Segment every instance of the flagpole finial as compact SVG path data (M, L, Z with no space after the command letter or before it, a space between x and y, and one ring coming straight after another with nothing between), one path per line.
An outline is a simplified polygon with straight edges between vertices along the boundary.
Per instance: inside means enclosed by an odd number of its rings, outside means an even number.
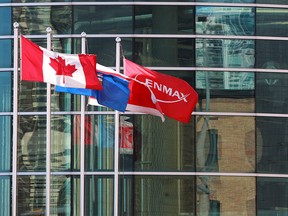
M118 37L114 40L118 43L121 42L121 38L119 37Z
M19 27L19 23L18 22L14 22L13 26L14 28L18 28Z
M81 37L86 37L87 34L84 32L82 32L81 35Z
M51 33L52 29L49 27L47 27L46 30L47 33Z

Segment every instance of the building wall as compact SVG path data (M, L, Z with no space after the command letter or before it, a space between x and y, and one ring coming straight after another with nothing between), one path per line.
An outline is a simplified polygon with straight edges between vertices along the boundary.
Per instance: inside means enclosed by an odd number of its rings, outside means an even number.
M214 1L210 0L159 2L155 1L143 2L56 1L3 0L0 4L0 136L0 216L19 215L68 215L170 216L183 215L207 216L254 215L288 215L288 189L287 82L287 26L288 2L284 0L267 1L261 0L244 0ZM14 22L19 23L19 32L43 47L47 47L46 28L52 27L52 50L65 53L81 53L81 32L87 33L86 52L96 54L98 63L114 69L116 60L115 37L121 37L122 55L136 63L160 72L184 79L198 92L199 100L188 125L166 117L165 123L158 117L137 113L120 113L120 138L128 134L132 139L133 149L122 148L127 145L121 141L119 155L114 155L116 112L108 108L87 105L87 97L84 104L79 95L55 92L54 86L51 86L51 104L47 104L47 84L19 80L18 87L13 85L15 71L19 71L13 60ZM46 127L48 118L47 107L51 107L51 128ZM51 132L51 144L47 145L47 130ZM85 128L84 138L80 134L81 126ZM47 161L47 152L51 147L50 161ZM17 94L17 107L13 96L15 90ZM47 194L47 182L51 183ZM81 139L85 141L81 149ZM81 114L85 120L81 123Z

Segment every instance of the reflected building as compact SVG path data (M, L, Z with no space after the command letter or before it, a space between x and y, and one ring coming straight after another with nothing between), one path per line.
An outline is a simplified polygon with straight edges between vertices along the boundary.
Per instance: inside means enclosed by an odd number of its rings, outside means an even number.
M117 2L73 0L59 1L5 0L0 3L0 94L1 98L0 111L0 216L19 215L46 215L48 210L52 216L94 215L103 216L167 216L284 215L288 214L288 188L287 79L287 32L288 2L281 0L270 1L262 0L197 0L192 4L188 2L126 2L121 5ZM183 124L167 117L163 123L159 117L138 113L118 113L106 107L87 105L79 95L55 92L54 85L51 91L51 104L47 104L47 85L42 83L19 81L17 89L13 85L13 22L18 22L20 32L42 47L47 47L46 28L52 27L52 49L57 52L81 53L81 32L87 33L86 52L97 54L97 62L108 67L115 68L115 37L121 36L122 55L136 63L185 80L199 93L199 99L189 124ZM46 128L47 116L46 109L51 106L51 128ZM17 112L13 106L13 94L15 90L18 100ZM48 146L51 150L50 166L45 162ZM46 194L47 173L50 174L50 192ZM47 130L51 135L50 147L46 142ZM119 153L115 155L115 143L119 143ZM119 140L115 141L115 133L119 130ZM119 114L119 128L114 124ZM13 145L17 136L17 149ZM15 165L13 158L16 154L17 158ZM51 203L47 208L47 197ZM12 126L17 122L17 130ZM84 127L84 135L80 132Z

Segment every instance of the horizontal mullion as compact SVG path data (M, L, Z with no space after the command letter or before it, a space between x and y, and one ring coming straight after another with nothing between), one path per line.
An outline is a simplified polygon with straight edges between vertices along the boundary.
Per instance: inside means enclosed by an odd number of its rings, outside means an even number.
M99 1L101 2L49 2L17 3L0 3L0 7L25 7L23 6L29 7L50 6L92 6L96 5L115 6L141 6L145 5L150 6L156 5L154 6L211 6L216 7L214 6L221 7L243 7L276 8L288 8L288 5L274 4L270 4L248 3L226 3L216 2L218 3L210 2L156 2L158 1L152 2L139 1L125 2L127 1L121 2L103 2Z

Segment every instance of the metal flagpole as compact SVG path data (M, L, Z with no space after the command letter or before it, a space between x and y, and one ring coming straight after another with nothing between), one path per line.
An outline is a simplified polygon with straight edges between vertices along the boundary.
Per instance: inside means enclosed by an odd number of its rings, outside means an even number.
M51 84L49 83L47 83L47 102L46 125L46 215L49 216L50 216L50 189L51 183L50 185L51 175L51 128ZM52 30L49 26L46 30L47 34L47 49L50 50L51 50L51 32Z
M119 189L118 191L119 185L119 136L120 116L119 111L116 110L115 113L115 120L114 118L115 124L115 136L114 155L114 216L118 216L118 197ZM116 40L116 72L120 73L120 46L121 38L117 37Z
M13 136L13 145L12 150L13 154L12 159L12 216L16 216L17 210L16 212L17 207L16 202L17 204L17 150L18 132L17 134L18 128L18 77L18 31L19 25L16 21L13 25L14 27L14 48L13 77L13 132L12 130Z
M81 95L81 116L80 125L81 123L80 132L80 178L80 215L83 216L84 216L85 213L84 208L85 201L84 203L85 191L85 174L84 176L85 168L85 122L85 96L83 95ZM85 49L86 45L86 34L87 33L83 32L81 34L81 53L84 54L86 53Z

